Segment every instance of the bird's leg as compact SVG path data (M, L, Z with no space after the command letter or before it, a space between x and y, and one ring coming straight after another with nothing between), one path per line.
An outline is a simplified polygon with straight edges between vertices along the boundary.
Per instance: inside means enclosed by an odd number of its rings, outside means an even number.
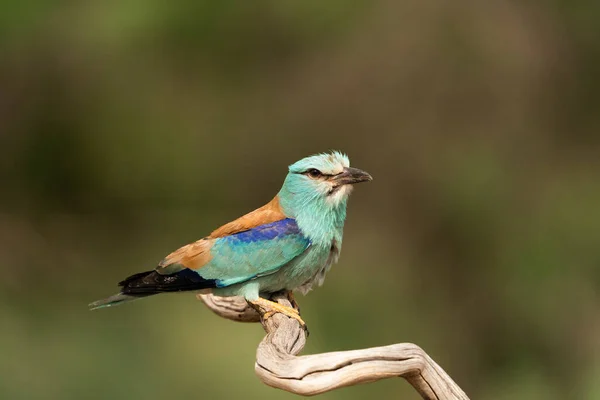
M248 300L252 307L256 309L262 316L265 321L276 313L281 313L287 316L296 320L300 323L303 328L306 328L306 324L300 316L298 311L293 308L285 306L275 302L260 297L255 300Z
M299 314L300 312L300 307L296 300L292 290L291 292L291 290L287 292L288 301L289 300L293 308L298 311Z

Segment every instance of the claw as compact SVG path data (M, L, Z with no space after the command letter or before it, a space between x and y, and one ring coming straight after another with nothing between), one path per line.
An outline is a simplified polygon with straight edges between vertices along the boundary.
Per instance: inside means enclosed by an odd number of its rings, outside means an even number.
M277 313L281 313L285 315L298 321L308 335L308 329L305 323L300 316L298 311L296 309L282 305L272 301L261 298L257 299L258 300L249 301L250 304L261 313L263 321L267 320Z

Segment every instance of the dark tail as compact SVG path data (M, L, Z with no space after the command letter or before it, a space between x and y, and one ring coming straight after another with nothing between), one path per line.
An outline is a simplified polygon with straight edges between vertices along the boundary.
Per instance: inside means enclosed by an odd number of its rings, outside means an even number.
M216 280L203 278L193 271L188 269L185 269L172 275L162 275L154 270L135 274L118 283L122 288L119 294L88 304L91 310L117 305L145 297L161 293L171 292L192 291L203 289L216 287Z

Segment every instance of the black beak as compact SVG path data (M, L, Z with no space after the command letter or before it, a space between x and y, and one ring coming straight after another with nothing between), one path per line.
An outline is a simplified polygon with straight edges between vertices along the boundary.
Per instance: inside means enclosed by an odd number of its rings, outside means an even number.
M336 183L336 186L339 186L349 184L353 184L357 183L370 181L373 179L371 175L366 172L356 168L347 167L349 168L344 168L343 172L335 176L331 179Z

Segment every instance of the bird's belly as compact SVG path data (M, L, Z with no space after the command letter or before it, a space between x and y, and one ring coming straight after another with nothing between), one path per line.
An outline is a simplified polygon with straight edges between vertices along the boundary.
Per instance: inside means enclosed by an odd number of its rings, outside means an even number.
M304 294L310 290L315 283L321 284L328 269L331 264L336 257L332 257L333 250L327 247L323 248L311 247L308 251L291 262L273 274L259 278L260 290L262 292L269 293L281 290L293 290L298 289ZM337 256L337 248L335 254Z

